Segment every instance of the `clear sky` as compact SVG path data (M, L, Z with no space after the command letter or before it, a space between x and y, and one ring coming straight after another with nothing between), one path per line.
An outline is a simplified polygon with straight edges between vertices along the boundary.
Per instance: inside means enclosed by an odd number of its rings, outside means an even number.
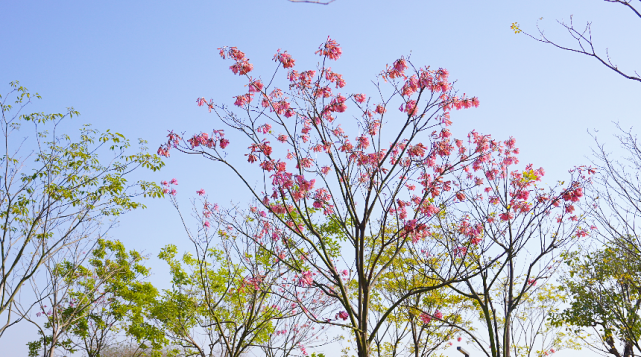
M215 50L224 45L240 47L254 63L256 73L267 77L275 66L271 59L278 48L288 50L302 68L313 68L317 60L312 53L329 35L341 44L344 56L333 67L354 88L366 93L374 88L368 82L387 64L401 56L410 54L414 64L448 68L460 91L480 97L481 107L453 114L454 131L462 133L472 129L504 139L514 135L521 150L521 162L546 167L549 182L565 179L568 168L586 163L593 141L587 130L599 130L598 137L615 150L613 120L627 128L640 124L641 84L624 79L589 58L557 50L512 32L509 25L517 21L526 30L535 31L536 20L554 40L571 43L555 21L573 14L576 24L592 20L594 37L599 49L609 48L612 59L623 68L641 70L641 23L622 7L599 0L338 0L327 6L291 3L281 0L131 1L0 1L0 92L6 93L13 79L45 98L31 107L32 111L59 112L72 105L83 114L71 126L89 122L98 128L120 132L132 139L145 138L155 150L170 129L188 133L215 128L213 115L195 105L195 98L202 96L231 104L233 95L241 94L243 82L234 78ZM167 270L153 259L161 247L172 242L185 250L190 248L175 212L166 200L146 201L150 209L125 215L111 236L149 254L155 274L154 281L162 285ZM177 177L186 208L196 189L203 188L221 204L246 198L221 168L195 158L173 155L160 173L143 177L151 181ZM25 344L36 332L27 326L12 329L0 341L0 355L26 355Z

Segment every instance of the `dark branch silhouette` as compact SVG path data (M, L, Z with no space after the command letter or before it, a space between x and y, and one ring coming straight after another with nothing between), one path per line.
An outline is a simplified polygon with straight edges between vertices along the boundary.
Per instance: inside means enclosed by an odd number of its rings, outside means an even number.
M314 4L327 5L335 1L336 0L319 1L321 0L288 0L289 2L300 3L309 3Z
M592 36L591 26L591 22L586 23L585 28L581 29L576 28L573 22L573 18L571 15L569 23L562 21L557 21L560 25L566 29L570 35L576 42L575 46L566 46L549 39L537 23L538 35L533 35L522 30L516 23L512 25L512 29L517 33L522 33L539 42L551 45L560 49L585 55L592 57L608 68L614 71L625 78L636 81L641 82L641 75L636 71L625 71L621 69L611 60L607 47L604 53L597 53ZM603 0L610 3L617 3L623 5L634 13L637 17L641 19L641 12L632 4L632 0Z

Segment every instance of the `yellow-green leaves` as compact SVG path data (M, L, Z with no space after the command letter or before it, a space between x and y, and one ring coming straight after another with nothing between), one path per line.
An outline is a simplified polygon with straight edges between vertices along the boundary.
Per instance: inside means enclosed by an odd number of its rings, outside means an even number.
M514 32L516 34L520 33L523 31L520 28L518 23L517 22L513 22L510 27Z

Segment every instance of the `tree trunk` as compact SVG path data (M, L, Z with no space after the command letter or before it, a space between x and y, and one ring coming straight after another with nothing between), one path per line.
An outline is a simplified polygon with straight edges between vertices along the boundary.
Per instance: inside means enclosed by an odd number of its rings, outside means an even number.
M511 347L511 323L509 315L507 316L506 317L506 322L504 336L504 340L503 353L504 357L510 357Z

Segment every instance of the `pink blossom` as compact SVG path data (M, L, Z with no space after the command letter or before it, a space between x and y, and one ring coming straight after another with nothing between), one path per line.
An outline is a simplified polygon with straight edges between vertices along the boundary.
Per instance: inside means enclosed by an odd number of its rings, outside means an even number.
M589 234L588 233L586 230L582 229L578 229L576 233L576 236L579 237L585 237Z
M327 41L318 48L320 49L314 53L318 54L322 56L327 56L329 59L336 60L341 56L342 52L341 48L340 48L338 43L334 40L333 40L328 37Z
M271 125L267 124L262 124L264 125L259 126L256 130L261 133L265 134L269 133L271 129Z
M437 309L434 314L433 316L437 319L439 319L439 320L443 318L443 314Z
M251 93L247 93L247 94L236 96L236 100L234 103L234 105L241 107L245 106L246 105L251 102L253 96Z
M349 314L345 311L340 311L336 316L336 318L341 318L343 320L347 320L349 316Z
M583 191L581 187L574 189L570 189L564 193L563 193L562 197L565 201L578 202L581 197L583 196Z
M460 246L461 247L454 248L453 251L454 255L457 256L465 256L467 252L467 248L466 247Z
M420 320L425 324L429 324L432 318L431 316L425 313L422 313L419 317Z
M278 61L282 64L284 68L290 68L294 67L295 63L295 61L287 51L281 53L279 49L275 55L274 60Z
M530 192L526 190L522 190L517 193L516 196L517 199L526 200L528 199L529 195Z
M535 286L537 282L538 281L534 278L530 278L529 280L528 278L528 284L531 286Z
M169 150L168 146L166 149L164 146L162 146L157 150L157 154L163 157L170 157Z
M405 60L405 59L402 58L394 62L394 69L401 72L408 68L407 64Z
M370 143L368 138L364 135L357 137L356 139L358 143L357 148L360 149L366 149L369 147Z
M361 103L365 102L366 98L367 97L363 94L354 94L354 96L353 96L356 102Z
M313 283L313 273L312 275L311 271L304 271L306 272L302 272L302 276L299 278L299 282L301 286L311 286Z
M410 100L405 103L406 104L400 106L399 109L400 111L408 113L411 117L417 114L417 104L416 100Z
M475 237L470 239L470 243L474 245L478 244L483 240L479 237Z
M393 67L387 70L387 75L391 78L405 77L404 72L408 67L406 60L403 58L396 60L393 65Z
M209 221L205 221L204 223L204 227L209 228L210 228L210 223Z
M251 80L249 86L249 91L252 92L260 92L263 88L263 83L259 79L257 80Z
M514 218L514 216L511 212L507 212L499 215L502 221L508 221Z
M205 190L203 189L201 189L195 192L200 196L206 195L205 194Z
M178 185L177 179L173 178L170 180L170 184L177 185Z
M241 75L245 75L253 70L253 64L249 63L248 59L243 59L241 60L237 60L235 64L231 66L230 65L230 70L235 74Z

